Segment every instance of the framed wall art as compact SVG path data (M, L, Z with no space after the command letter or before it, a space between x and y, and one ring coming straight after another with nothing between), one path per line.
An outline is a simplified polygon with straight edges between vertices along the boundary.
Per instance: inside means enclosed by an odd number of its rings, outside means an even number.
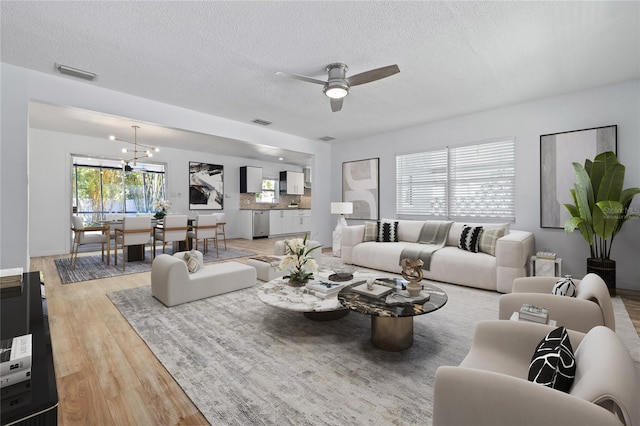
M569 191L575 183L575 173L572 163L577 162L584 165L585 159L593 160L597 154L608 151L616 152L617 146L617 125L608 126L544 135L540 135L540 227L545 228L564 228L564 224L570 216L563 205L567 203L574 204Z
M350 219L379 220L379 158L370 159L347 162L343 162L342 167L342 202L353 202L353 214L349 216Z
M223 210L224 195L223 174L223 166L198 162L189 162L189 210Z

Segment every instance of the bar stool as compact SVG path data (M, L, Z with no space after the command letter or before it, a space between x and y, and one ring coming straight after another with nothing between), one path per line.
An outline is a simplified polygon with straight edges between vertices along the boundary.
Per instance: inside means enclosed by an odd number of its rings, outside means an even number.
M215 213L213 214L216 218L217 229L216 232L216 241L218 240L218 236L222 236L225 251L227 250L226 241L225 227L226 223L226 214L224 213Z

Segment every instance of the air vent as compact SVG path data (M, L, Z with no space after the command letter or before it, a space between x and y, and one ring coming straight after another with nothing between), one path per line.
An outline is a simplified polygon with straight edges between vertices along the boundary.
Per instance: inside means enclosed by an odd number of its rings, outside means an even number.
M253 123L264 126L267 126L272 124L272 122L261 119L257 118L259 119L256 119L252 120Z
M62 74L64 74L92 81L97 77L97 74L68 66L56 63L55 65L57 70Z
M328 136L324 136L317 139L327 142L337 139L334 137Z

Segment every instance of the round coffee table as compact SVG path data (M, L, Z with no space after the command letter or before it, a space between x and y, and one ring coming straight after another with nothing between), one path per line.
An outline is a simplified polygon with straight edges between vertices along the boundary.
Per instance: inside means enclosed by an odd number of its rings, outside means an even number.
M280 278L276 278L264 284L258 288L257 295L260 300L266 304L278 308L298 312L302 312L304 316L312 320L321 321L333 320L341 318L349 314L350 311L339 302L337 297L337 293L326 298L318 297L306 291L305 287L293 287L288 285L287 280ZM373 276L371 274L356 272L353 279L345 282L347 285ZM328 280L328 274L321 274L319 279Z
M402 302L390 304L386 302L387 295L379 297L367 295L354 291L354 287L358 287L367 281L359 280L339 291L338 300L348 309L371 316L371 338L372 344L380 349L388 351L400 351L411 347L413 343L413 317L429 313L439 309L447 303L448 297L444 291L435 285L423 281L423 288L421 295L429 298L423 303ZM401 278L377 278L376 283L381 282L389 286L390 294L396 293L395 302L402 301L407 291L402 288L408 282Z

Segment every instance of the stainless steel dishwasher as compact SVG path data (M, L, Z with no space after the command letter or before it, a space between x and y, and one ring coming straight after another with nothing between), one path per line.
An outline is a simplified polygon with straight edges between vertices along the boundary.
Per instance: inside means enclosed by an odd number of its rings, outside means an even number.
M269 211L259 210L255 210L253 213L253 238L265 238L269 236Z

